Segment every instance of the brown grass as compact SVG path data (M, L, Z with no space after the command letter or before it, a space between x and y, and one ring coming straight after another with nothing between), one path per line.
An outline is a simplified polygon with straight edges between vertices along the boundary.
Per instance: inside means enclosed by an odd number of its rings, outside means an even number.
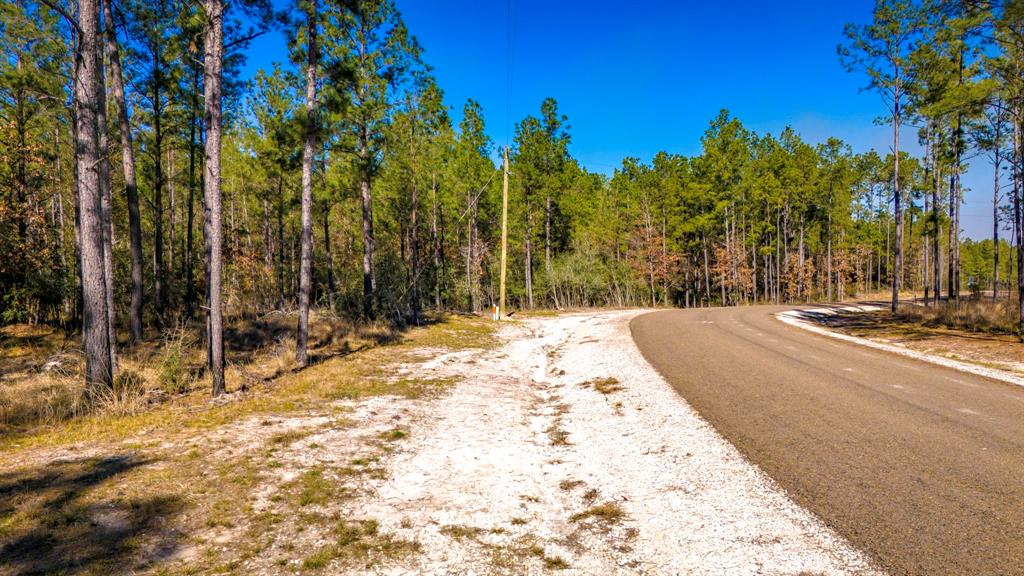
M588 388L592 388L601 394L608 395L624 390L625 388L620 382L619 380L613 377L605 377L592 379L581 384L582 387Z
M602 523L610 523L617 522L623 518L625 514L621 507L616 502L607 502L592 507L579 513L573 514L570 518L570 522L577 523L589 519L595 519Z
M896 316L896 320L920 323L929 328L946 328L993 334L1018 334L1017 317L1017 305L1006 301L974 300L963 300L958 303L942 303L936 306L905 306Z
M327 401L391 394L410 398L438 392L451 384L452 380L395 379L384 367L413 354L415 347L480 347L493 341L494 323L479 318L450 316L424 328L414 328L400 335L381 325L356 325L314 313L311 318L312 365L302 370L292 370L294 319L284 314L279 317L236 323L226 338L228 366L225 373L228 395L216 403L209 400L209 379L203 375L205 353L195 328L180 329L164 339L141 343L130 350L121 350L120 364L130 386L90 393L84 390L81 355L68 350L64 336L48 329L33 330L23 325L0 330L0 448L110 439L122 439L148 429L184 430L217 426L248 415L274 412L287 413L311 409ZM61 349L59 362L47 360ZM169 393L184 381L182 393Z

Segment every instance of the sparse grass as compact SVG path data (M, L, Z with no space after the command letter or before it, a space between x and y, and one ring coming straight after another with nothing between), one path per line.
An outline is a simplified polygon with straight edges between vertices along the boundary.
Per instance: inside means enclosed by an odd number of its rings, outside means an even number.
M292 429L276 433L268 439L268 444L272 445L289 445L310 435L314 431L310 430L296 429Z
M418 346L458 349L478 348L483 349L493 349L498 342L495 332L499 323L484 317L459 315L449 315L444 317L439 325L414 330L409 333L409 338L405 342L415 341Z
M581 512L574 514L570 517L570 522L577 523L590 519L594 519L602 523L613 523L621 520L625 514L621 507L616 502L606 502L587 509Z
M440 529L440 533L457 540L475 539L488 531L482 528L463 525L445 525Z
M352 566L359 564L363 568L369 568L381 561L398 557L419 551L418 543L398 539L388 534L380 534L378 523L374 520L362 520L360 521L341 521L331 530L335 541L318 549L303 560L302 567L307 570L321 570L336 561Z
M569 479L565 479L559 483L559 488L564 491L570 491L585 484L582 480Z
M556 421L544 431L548 436L552 445L557 446L566 446L572 444L569 440L569 433L560 426L560 421Z
M313 468L302 473L292 484L295 491L295 501L298 506L303 507L312 505L325 506L337 493L337 487L335 482L325 476L324 471L320 468Z
M380 439L387 441L396 441L404 439L408 437L408 432L402 429L396 428L382 433L379 435Z
M624 386L615 377L605 377L592 379L581 384L584 388L592 388L601 394L608 395L624 390Z
M569 567L569 563L560 556L550 555L544 547L536 541L535 537L531 535L524 535L505 545L491 545L491 562L495 567L506 570L511 573L516 574L529 572L522 564L530 560L539 561L545 569L554 570L561 570Z

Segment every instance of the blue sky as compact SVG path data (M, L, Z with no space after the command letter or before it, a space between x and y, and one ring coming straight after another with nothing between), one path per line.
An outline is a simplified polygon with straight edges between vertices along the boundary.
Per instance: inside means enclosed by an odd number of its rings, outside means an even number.
M873 123L885 111L877 95L859 91L866 81L863 75L845 73L835 55L845 22L866 22L871 18L871 0L757 2L744 0L713 2L685 1L612 2L568 0L396 0L408 27L424 47L424 60L431 65L457 122L466 99L475 98L483 107L490 135L499 146L507 141L510 123L539 112L540 102L549 95L557 99L571 126L573 156L590 170L610 174L626 155L648 160L660 150L696 156L700 151L700 138L712 118L724 107L754 131L778 133L788 124L813 144L835 135L860 151L874 148L885 154L890 150L891 128ZM991 235L991 168L984 158L977 158L963 182L969 187L962 218L966 235L980 239ZM244 76L286 57L283 38L276 32L253 42ZM509 1L514 1L515 29L511 108L507 109L507 30ZM912 143L917 137L909 131L902 140Z

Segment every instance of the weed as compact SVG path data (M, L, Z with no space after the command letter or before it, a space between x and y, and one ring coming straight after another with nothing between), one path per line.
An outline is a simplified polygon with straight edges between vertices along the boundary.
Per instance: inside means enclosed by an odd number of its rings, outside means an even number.
M564 491L570 491L584 484L584 482L580 480L573 480L567 479L559 482L559 488Z
M605 395L609 395L624 390L624 386L615 377L605 377L603 378L595 378L581 384L584 387L591 387L598 392Z
M592 507L579 513L573 514L570 518L570 522L577 523L589 519L595 519L600 522L605 523L617 522L623 518L625 514L621 507L617 503L611 502L607 502Z
M322 469L315 468L302 473L293 483L296 491L295 498L297 504L301 507L312 505L322 506L328 503L337 492L335 484L325 476Z
M358 521L341 521L333 528L334 541L320 548L303 560L302 567L308 570L323 569L336 559L346 564L362 563L367 568L372 566L377 560L397 557L418 551L420 546L414 542L397 539L390 535L380 533L378 523L373 519Z
M195 345L190 338L183 324L169 333L165 338L163 346L163 353L158 370L158 382L161 389L168 394L175 395L188 392L193 382L193 377L186 364L185 357L189 348Z
M439 532L456 540L474 539L487 531L483 528L461 525L444 525Z
M280 432L273 435L269 438L268 443L272 445L289 445L311 434L311 430L301 430L293 429Z
M407 432L401 429L396 428L385 432L380 435L380 438L387 441L395 441L404 439L408 436Z

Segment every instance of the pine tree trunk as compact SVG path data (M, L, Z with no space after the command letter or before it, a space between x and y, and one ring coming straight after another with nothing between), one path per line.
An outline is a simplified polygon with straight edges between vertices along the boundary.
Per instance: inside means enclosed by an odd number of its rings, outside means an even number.
M194 213L195 195L198 184L195 177L199 143L197 137L199 118L199 104L198 100L199 86L199 66L194 64L193 73L190 122L189 129L189 187L187 204L185 265L186 291L185 318L189 320L193 318L195 302L194 269Z
M933 173L932 206L933 213L934 227L932 239L932 254L933 292L936 304L938 305L941 295L940 230L940 200L941 172L937 152L933 154Z
M529 203L527 203L527 225L524 234L524 241L525 255L524 264L525 284L527 295L527 303L529 308L532 309L534 305L533 294L532 269L532 245L531 241L532 233L532 218Z
M418 326L421 321L421 306L419 288L419 277L420 273L419 262L418 223L418 183L414 180L412 186L410 223L410 254L411 284L409 294L409 305L412 317L412 323Z
M131 342L138 342L142 337L143 323L142 318L143 296L143 256L141 222L131 130L128 116L121 62L112 12L109 0L103 2L104 17L107 22L106 33L106 47L110 70L111 88L117 111L122 153L122 162L124 175L129 224L131 294L129 327Z
M284 208L283 173L279 172L278 177L277 227L277 278L278 300L278 308L283 310L285 306L285 271L284 262L285 258L284 227Z
M222 305L222 265L221 178L221 86L223 51L223 0L204 0L206 19L204 35L204 86L206 141L205 145L204 220L208 273L208 312L207 329L208 367L211 374L213 395L218 396L224 392L224 359Z
M376 291L376 282L373 259L375 248L375 239L374 235L371 190L369 137L365 125L361 131L359 154L360 158L360 185L362 217L363 255L362 263L363 285L363 294L362 305L364 318L374 318L374 303Z
M476 209L472 189L467 189L467 212L468 216L467 231L466 260L467 311L472 314L476 312L475 287L473 271L475 262L474 248L476 224Z
M997 301L999 288L999 266L1000 262L999 245L999 200L1000 178L1001 159L1000 150L1001 143L1000 132L1000 124L998 121L995 127L994 168L993 211L993 302Z
M899 179L899 149L900 123L900 103L897 97L894 108L893 123L893 145L894 167L893 183L894 203L894 214L895 226L893 248L893 269L891 273L892 297L891 308L894 313L898 311L899 303L899 294L901 286L901 277L903 262L902 243L903 229L902 206L902 198Z
M164 179L162 165L163 135L162 124L162 115L163 111L161 90L164 83L161 65L161 54L159 45L155 43L151 47L153 62L153 91L152 100L153 112L154 146L153 156L154 162L154 243L153 258L154 292L157 323L160 328L164 327L164 319L166 301L165 296L163 255L164 251L163 230L163 191Z
M947 297L950 303L957 299L955 279L955 214L957 202L955 178L956 166L951 166L948 182L949 190L949 199L948 214L949 220L948 237L947 260Z
M107 117L107 106L103 51L97 37L97 87L98 87L96 116L97 128L97 141L99 152L99 163L97 167L101 199L101 215L103 220L104 272L104 287L107 310L107 324L112 374L117 374L117 364L116 311L114 295L114 279L113 246L114 237L112 207L112 198L109 156L109 139ZM101 26L101 37L104 30ZM110 27L109 21L105 26Z
M1024 113L1024 109L1018 104L1015 117L1014 128L1014 151L1015 165L1013 169L1013 196L1016 251L1018 302L1018 329L1019 335L1024 341L1024 219L1024 212L1021 205L1022 186L1024 186L1024 150L1022 142L1024 128L1021 114ZM1020 71L1018 62L1017 70L1018 76Z
M86 360L86 382L92 386L111 386L113 378L108 326L107 300L105 290L104 253L104 226L98 168L100 152L99 148L97 115L100 103L98 70L99 64L98 36L99 32L99 11L96 0L78 0L78 26L80 30L76 55L74 91L76 168L78 176L78 204L80 220L80 259L83 299L83 348Z
M438 225L438 204L436 184L436 175L432 175L432 203L431 226L431 235L434 270L434 288L435 310L440 311L443 307L441 289L443 278L443 272L441 267L439 230Z
M305 123L305 137L302 164L301 219L301 234L299 294L299 316L296 340L296 363L300 368L308 365L308 328L311 286L312 282L312 183L313 160L316 132L316 73L317 51L316 39L317 27L317 0L308 0L307 29L307 53L305 106L306 110Z

